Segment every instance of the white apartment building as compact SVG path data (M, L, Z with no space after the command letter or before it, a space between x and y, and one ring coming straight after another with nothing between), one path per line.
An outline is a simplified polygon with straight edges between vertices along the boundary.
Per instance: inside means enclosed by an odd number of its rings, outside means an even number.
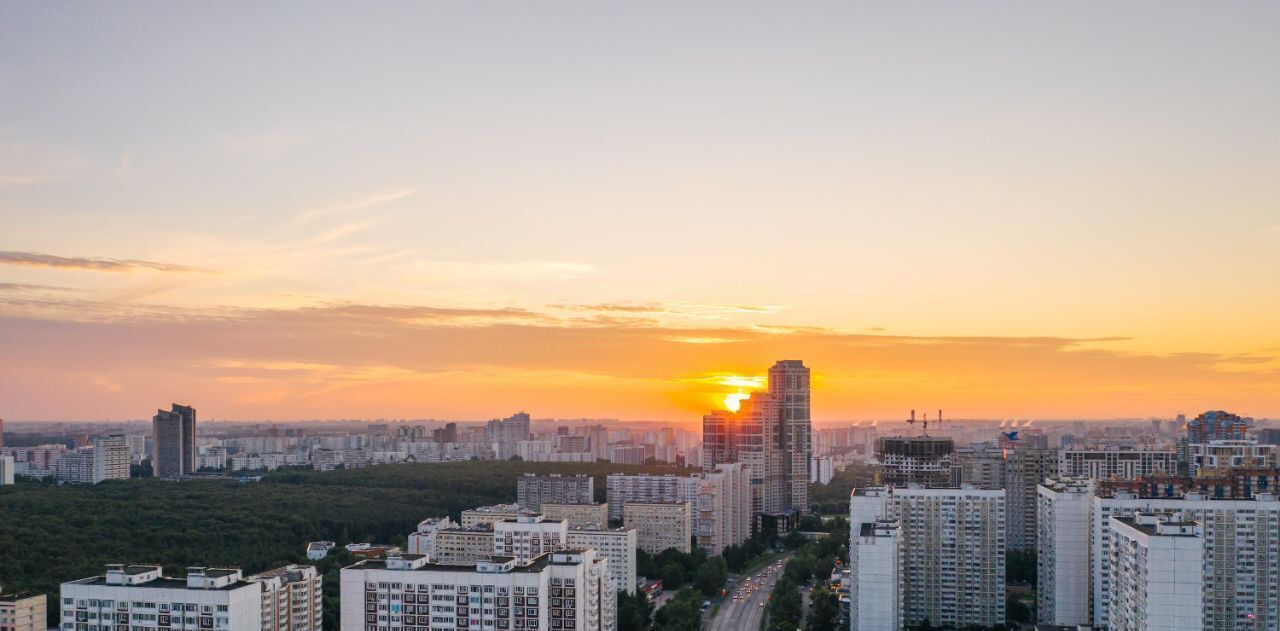
M447 517L429 518L420 522L415 532L410 534L407 539L407 546L409 554L425 555L429 562L438 562L438 553L437 548L439 540L439 534L442 530L457 528L458 524Z
M623 524L625 528L637 530L637 546L651 554L657 554L669 548L673 548L681 552L691 552L691 517L690 506L686 501L679 503L624 503Z
M829 484L834 477L834 459L829 456L812 456L810 461L809 478L809 483L825 484Z
M0 486L7 485L11 485L15 483L16 462L13 456L7 455L0 455Z
M919 625L927 618L932 624L962 626L994 626L1005 622L1005 537L1006 523L1004 491L980 489L967 485L957 489L925 489L914 485L908 488L855 489L850 502L851 527L860 533L862 524L886 520L898 521L903 553L898 582L902 586L903 620L905 625ZM859 572L862 561L851 552L851 571ZM858 603L863 585L851 593L851 603ZM851 534L851 544L858 544Z
M523 513L517 504L502 504L480 507L473 509L462 511L460 515L460 524L462 528L469 528L515 518Z
M571 529L591 525L604 526L608 524L608 507L607 503L593 504L568 504L543 502L541 508L541 514L548 519L563 519L567 521Z
M322 579L315 567L293 564L251 576L246 578L246 582L256 582L262 585L262 619L261 630L266 631L322 631L323 610Z
M1110 517L1107 526L1114 535L1110 553L1110 579L1112 595L1110 631L1200 631L1202 622L1201 597L1203 589L1202 565L1203 543L1202 533L1195 522L1183 521L1179 517L1137 512L1133 517Z
M605 558L615 589L634 594L636 590L637 575L636 570L636 552L638 545L638 534L635 528L589 528L569 529L567 537L567 548L572 549L594 549L598 556Z
M108 565L105 574L62 584L60 606L62 631L241 631L260 631L262 627L262 584L254 582L245 582L239 569L189 568L185 579L163 577L160 566L142 565Z
M612 520L619 520L623 518L623 504L628 503L674 503L688 501L690 478L672 474L658 475L643 474L639 475L613 474L607 477L606 497L608 505L608 517Z
M536 515L522 515L514 518L493 523L493 547L490 554L495 557L513 557L520 563L524 563L548 553L565 549L569 524L564 520L552 520Z
M1114 477L1129 480L1157 473L1175 474L1177 469L1177 452L1173 450L1136 450L1129 447L1115 446L1098 448L1060 449L1058 456L1058 477L1085 477L1097 480L1102 480Z
M896 521L879 521L862 524L857 528L854 536L859 562L856 575L851 583L860 587L856 592L856 604L851 599L850 614L850 630L855 631L898 631L903 628L903 611L902 607L903 587L901 580L902 539L900 529Z
M113 435L108 437L94 438L92 447L86 447L67 452L55 465L55 471L60 481L81 484L96 484L109 479L128 479L130 475L130 465L128 445L124 435Z
M616 627L616 592L605 563L593 550L552 552L523 565L510 558L493 558L465 567L430 564L419 555L394 556L383 560L367 560L341 570L341 631L511 631L613 631Z
M690 502L692 514L692 525L698 546L711 555L719 555L729 546L744 543L751 535L751 488L750 470L741 463L717 464L715 469L693 476L685 486L686 496L683 500Z
M1038 486L1037 522L1039 530L1037 540L1037 614L1039 623L1065 626L1090 625L1090 597L1091 567L1087 551L1090 545L1090 513L1093 494L1092 481L1087 478L1061 478Z
M1188 493L1182 498L1141 498L1130 492L1118 491L1107 497L1094 497L1091 511L1091 546L1093 585L1093 626L1110 625L1112 593L1111 572L1113 532L1109 525L1110 517L1130 517L1140 512L1177 514L1182 520L1197 522L1203 538L1202 574L1204 578L1201 605L1203 629L1213 631L1253 631L1264 628L1273 629L1280 625L1280 503L1273 494L1258 494L1252 499L1207 499L1198 493Z

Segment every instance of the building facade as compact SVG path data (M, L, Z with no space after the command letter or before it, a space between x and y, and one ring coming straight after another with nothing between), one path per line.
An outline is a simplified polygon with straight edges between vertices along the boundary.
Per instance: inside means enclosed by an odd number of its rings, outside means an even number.
M1006 540L1009 550L1036 550L1038 486L1048 478L1056 477L1058 466L1057 450L1018 446L1007 451L1005 481L1008 531Z
M1039 623L1064 626L1090 625L1090 598L1091 568L1087 552L1090 545L1090 512L1093 495L1092 481L1087 478L1065 478L1046 482L1038 486L1037 523L1037 615Z
M651 554L658 554L667 549L673 548L681 552L689 553L691 549L691 517L690 506L686 501L678 503L624 503L623 523L625 528L637 530L637 547Z
M903 629L903 585L901 580L902 542L901 531L896 521L879 521L860 524L854 543L859 561L856 574L850 584L860 587L855 591L857 602L850 605L850 629L854 631L898 631Z
M543 502L562 504L594 504L594 478L589 475L562 475L558 474L540 475L526 473L517 479L517 504L521 509L538 512Z
M177 478L194 473L196 461L196 410L192 407L174 403L169 411L159 410L153 418L152 463L153 475L158 478Z
M1096 480L1115 478L1130 480L1159 473L1176 474L1178 457L1176 450L1140 450L1124 447L1101 447L1103 448L1064 449L1059 452L1057 477L1087 477Z
M901 561L898 582L902 587L902 612L904 625L918 625L927 620L934 625L987 626L1005 624L1005 543L1006 523L1004 490L986 490L966 485L959 489L897 488L856 489L850 500L851 530L860 533L863 524L884 521L896 522L901 532ZM860 573L862 562L859 555L851 554L851 572ZM850 593L851 603L861 602L859 593L865 585ZM851 534L851 543L856 549L858 542Z
M523 565L510 558L494 558L466 566L448 566L428 563L424 557L413 555L363 561L341 571L341 631L392 631L517 630L612 631L616 628L616 591L605 563L593 550L553 552Z
M541 506L541 514L548 519L561 519L566 520L571 528L577 528L590 525L607 526L609 518L607 503L569 504L544 502Z
M314 566L292 564L248 577L245 581L259 583L262 587L262 612L261 631L321 631L323 627L323 607L322 578Z
M567 540L569 549L592 549L605 559L616 589L634 594L636 590L636 551L638 547L638 532L632 528L609 528L601 526L596 528L572 528L568 531Z
M1195 522L1187 522L1175 517L1154 514L1138 513L1131 517L1110 517L1108 527L1114 536L1110 552L1110 579L1112 596L1110 630L1115 631L1199 631L1202 623L1201 596L1203 581L1201 562L1203 551L1203 535Z
M214 631L260 631L262 627L262 584L244 581L239 569L188 568L185 579L164 577L159 566L137 565L108 565L106 574L61 584L61 631L91 631L95 626L100 631L158 631L164 629L210 629Z
M16 592L8 594L0 593L0 631L47 631L47 599L44 593Z

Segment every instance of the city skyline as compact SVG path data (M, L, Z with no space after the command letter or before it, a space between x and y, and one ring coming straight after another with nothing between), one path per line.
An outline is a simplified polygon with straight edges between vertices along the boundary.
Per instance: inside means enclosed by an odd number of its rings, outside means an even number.
M1086 2L1068 6L862 7L833 4L808 12L779 7L503 7L389 5L377 13L341 6L298 12L230 3L199 7L9 5L0 12L0 297L0 415L12 421L144 418L155 404L185 400L217 419L412 418L485 419L516 408L545 416L639 419L688 424L749 390L776 358L803 358L813 369L813 421L901 417L906 409L939 407L966 418L1118 418L1228 409L1259 418L1280 416L1280 196L1274 188L1280 133L1274 6L1163 3L1156 21L1149 7Z

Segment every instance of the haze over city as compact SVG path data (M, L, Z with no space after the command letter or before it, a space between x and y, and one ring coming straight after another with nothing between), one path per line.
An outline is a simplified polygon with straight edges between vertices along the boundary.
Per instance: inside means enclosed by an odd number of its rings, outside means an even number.
M1276 12L1269 4L1085 4L1060 5L578 6L550 13L542 5L384 4L378 11L342 4L300 13L280 6L207 5L5 4L0 12L0 411L9 421L145 419L168 401L191 403L214 419L425 418L479 420L526 408L540 417L640 419L689 424L758 387L774 359L801 358L813 369L813 420L902 418L910 408L942 408L966 418L1142 418L1223 408L1259 418L1280 416L1280 119Z

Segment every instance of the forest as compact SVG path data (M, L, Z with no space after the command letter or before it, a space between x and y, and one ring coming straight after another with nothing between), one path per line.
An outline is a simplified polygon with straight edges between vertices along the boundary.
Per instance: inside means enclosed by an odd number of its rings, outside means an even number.
M516 478L524 472L594 475L597 501L603 501L609 473L678 473L683 471L665 466L628 466L603 463L539 463L493 461L432 464L381 465L357 470L324 472L293 470L270 473L260 481L135 479L84 486L29 482L0 487L0 583L6 592L30 590L48 593L53 607L59 583L102 573L105 563L157 563L176 574L191 565L241 567L247 575L289 563L306 563L305 546L308 541L403 543L422 518L447 514L456 518L462 509L516 501ZM320 565L326 579L326 625L336 621L339 558Z

